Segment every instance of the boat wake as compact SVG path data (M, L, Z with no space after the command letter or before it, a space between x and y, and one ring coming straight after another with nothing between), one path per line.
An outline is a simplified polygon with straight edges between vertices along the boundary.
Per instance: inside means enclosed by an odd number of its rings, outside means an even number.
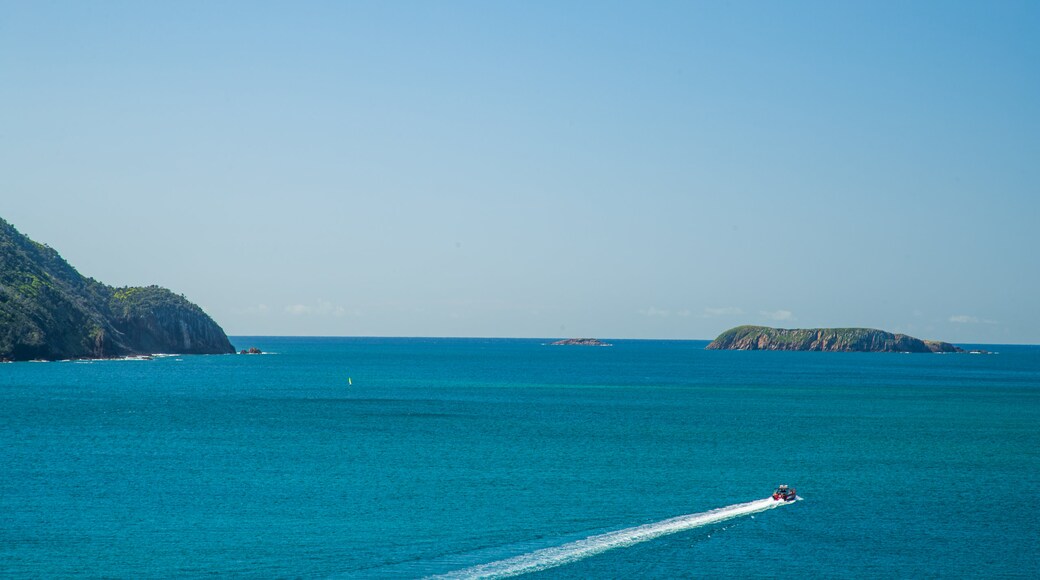
M537 550L506 559L478 565L430 578L447 579L487 579L504 578L539 571L577 561L612 549L634 545L667 535L717 523L723 521L772 509L790 503L767 498L741 504L737 504L700 513L684 515L648 524L593 536L561 545Z

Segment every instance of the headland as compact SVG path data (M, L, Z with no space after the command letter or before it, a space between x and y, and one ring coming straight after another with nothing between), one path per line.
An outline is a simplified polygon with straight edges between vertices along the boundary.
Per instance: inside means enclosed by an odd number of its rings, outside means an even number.
M113 358L161 353L196 354L214 354L233 353L234 349L221 327L198 306L183 296L158 286L130 287L112 287L82 275L49 246L31 240L0 218L0 361L49 360L88 358Z

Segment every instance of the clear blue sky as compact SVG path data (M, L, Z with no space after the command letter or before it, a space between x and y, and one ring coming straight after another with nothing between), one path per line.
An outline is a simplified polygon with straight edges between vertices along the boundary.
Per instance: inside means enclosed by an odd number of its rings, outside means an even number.
M951 342L1040 342L1040 2L747 2L0 2L0 214L25 233L58 249L80 272L115 285L163 284L199 303L231 334L706 338L739 323L803 326L872 326Z

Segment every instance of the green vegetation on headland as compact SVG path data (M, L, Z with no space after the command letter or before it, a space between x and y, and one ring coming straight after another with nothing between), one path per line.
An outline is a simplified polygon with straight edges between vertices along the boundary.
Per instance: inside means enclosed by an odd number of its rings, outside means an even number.
M230 353L234 350L223 330L199 307L182 296L157 286L113 288L80 274L53 249L29 239L0 217L0 360L55 360L73 358L104 358L159 353L208 354Z
M918 339L910 336L866 328L783 329L747 325L735 327L724 332L705 348L716 350L780 350L803 351L872 352L891 352L932 353L965 352L961 348L945 342Z

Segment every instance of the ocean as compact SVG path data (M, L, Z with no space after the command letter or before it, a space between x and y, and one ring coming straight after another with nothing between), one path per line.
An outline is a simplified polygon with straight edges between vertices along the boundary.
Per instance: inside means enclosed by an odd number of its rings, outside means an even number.
M997 355L965 355L704 351L705 341L612 341L613 347L549 347L546 340L232 337L236 348L260 347L264 355L172 356L145 360L0 364L0 576L162 578L203 576L324 578L501 577L524 572L528 578L901 577L1040 577L1040 521L1033 506L1040 497L1040 346L986 346ZM763 501L780 482L795 486L802 500L779 506Z

